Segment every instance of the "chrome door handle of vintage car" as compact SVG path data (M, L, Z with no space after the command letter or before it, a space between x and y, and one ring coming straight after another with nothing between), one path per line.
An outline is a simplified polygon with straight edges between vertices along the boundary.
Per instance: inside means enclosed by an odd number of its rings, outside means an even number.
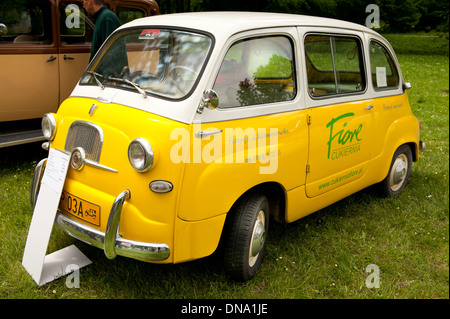
M195 134L196 137L199 138L203 138L203 137L215 134L221 133L223 131L221 130L207 131L201 130L203 131L197 131Z
M367 110L371 110L374 106L370 104L370 106L369 104L366 108Z
M49 59L45 61L47 62L51 62L57 59L56 58L56 57L52 55L51 55Z

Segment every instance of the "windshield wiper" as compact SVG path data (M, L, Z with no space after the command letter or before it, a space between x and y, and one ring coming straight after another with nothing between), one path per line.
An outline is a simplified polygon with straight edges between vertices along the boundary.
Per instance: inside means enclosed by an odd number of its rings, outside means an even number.
M147 97L147 93L137 84L127 79L119 78L108 77L108 80L112 80L117 81L128 84L134 87L138 92L142 94L145 99Z
M92 71L87 71L86 73L92 74L95 80L99 87L103 90L106 87L98 80L97 76L99 76L103 78L104 78L104 76L96 72Z
M86 73L92 74L97 83L100 87L102 89L104 89L105 86L98 80L97 76L99 76L108 80L116 81L128 84L134 87L138 92L142 94L145 99L147 97L147 93L137 84L127 79L111 77L106 77L101 74L98 73L93 71L87 71Z

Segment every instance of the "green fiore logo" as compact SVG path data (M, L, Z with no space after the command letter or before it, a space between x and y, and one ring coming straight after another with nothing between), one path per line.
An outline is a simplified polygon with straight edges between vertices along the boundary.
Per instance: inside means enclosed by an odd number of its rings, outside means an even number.
M331 157L332 160L358 152L360 148L359 142L362 140L358 136L362 129L363 125L361 123L356 129L352 130L346 129L347 122L342 122L343 119L354 116L354 113L346 113L334 118L328 123L327 123L326 127L330 129L329 141L327 142L328 146L328 160ZM333 148L332 147L333 142L337 142L337 147ZM338 132L334 132L340 128L341 128Z

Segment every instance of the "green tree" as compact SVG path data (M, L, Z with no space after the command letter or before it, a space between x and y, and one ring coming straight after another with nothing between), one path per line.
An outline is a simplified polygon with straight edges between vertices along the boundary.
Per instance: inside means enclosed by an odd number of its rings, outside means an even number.
M353 22L364 25L367 16L366 7L370 4L377 4L380 8L382 31L388 31L399 32L439 30L448 32L449 18L449 3L445 0L249 0L245 1L231 0L159 0L158 4L162 13L194 11L262 11L301 14L334 18ZM7 2L13 0L1 0Z
M419 8L421 15L420 21L416 27L417 30L423 31L427 32L433 30L444 31L448 32L449 20L449 5L448 1L444 0L422 0L420 3Z
M308 0L267 0L267 4L265 12L266 11L270 12L291 13L302 14L306 14L309 9L308 3Z
M377 4L379 5L380 9L381 20L386 23L390 31L401 32L409 32L415 29L419 22L421 15L419 8L420 2L411 0L377 0Z

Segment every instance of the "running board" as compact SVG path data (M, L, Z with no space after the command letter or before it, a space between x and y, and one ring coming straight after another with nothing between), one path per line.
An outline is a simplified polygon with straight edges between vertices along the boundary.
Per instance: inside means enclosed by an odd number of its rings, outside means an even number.
M30 131L15 133L0 135L0 148L35 142L42 141L46 140L45 139L43 135L41 130L36 130L34 131Z
M42 132L40 128L40 120L25 120L27 121L7 122L0 123L0 148L35 142L44 141L45 139Z

